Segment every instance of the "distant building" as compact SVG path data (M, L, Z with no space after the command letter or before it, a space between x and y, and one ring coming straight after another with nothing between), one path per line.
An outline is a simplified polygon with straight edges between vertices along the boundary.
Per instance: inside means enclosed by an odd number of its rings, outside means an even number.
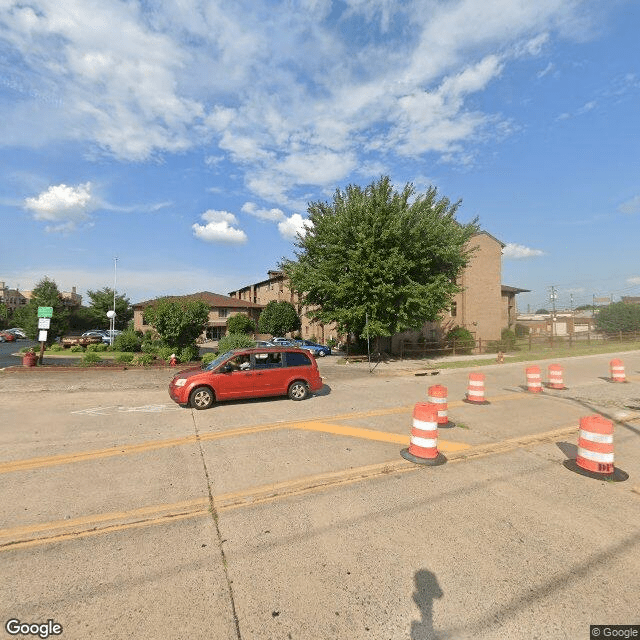
M622 295L621 300L623 303L632 304L640 304L640 297L636 296L623 296Z
M27 305L30 301L32 297L32 290L19 291L18 289L11 289L6 286L5 282L0 281L0 303L4 303L11 312L16 309ZM80 307L82 303L82 296L78 294L75 285L70 292L61 291L60 293L65 307L69 309L74 309Z
M595 315L593 311L589 310L583 310L579 311L556 311L555 316L551 313L541 314L517 314L517 324L527 328L528 332L533 336L562 336L573 335L579 333L587 333L595 330Z
M257 323L262 306L249 301L243 301L219 294L208 292L202 292L181 296L167 296L166 299L173 301L179 301L183 300L192 301L201 300L209 306L209 316L207 326L202 336L203 339L216 341L227 334L226 324L228 318L239 313L243 313L247 315ZM134 329L144 332L154 328L144 323L143 313L145 308L157 301L154 299L132 305L134 312Z

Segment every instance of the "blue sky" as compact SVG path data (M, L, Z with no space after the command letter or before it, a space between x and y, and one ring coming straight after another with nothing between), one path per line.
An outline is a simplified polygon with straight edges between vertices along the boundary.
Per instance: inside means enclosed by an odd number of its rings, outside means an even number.
M223 0L125 1L117 0L4 0L0 5L0 280L26 290L47 275L63 290L112 288L117 257L117 289L135 302L163 295L209 290L220 294L265 278L283 256L292 256L296 231L303 230L308 202L331 199L335 189L389 175L398 188L411 181L420 192L432 183L443 197L463 201L457 217L464 222L478 216L484 229L505 243L502 283L533 290L518 297L520 310L549 306L549 286L557 286L559 307L590 303L593 296L640 295L640 265L637 258L640 226L640 46L640 7L635 0L345 0Z

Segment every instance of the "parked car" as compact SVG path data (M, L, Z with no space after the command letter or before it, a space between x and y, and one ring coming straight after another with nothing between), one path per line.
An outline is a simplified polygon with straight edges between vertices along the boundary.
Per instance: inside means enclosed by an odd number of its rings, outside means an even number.
M104 334L102 337L102 342L110 346L112 342L111 337L113 337L113 341L122 331L120 330L107 330L102 333Z
M256 341L256 347L260 347L260 348L272 346L276 346L275 344L269 341Z
M294 340L280 337L276 337L278 338L272 338L271 342L275 345L280 346L291 346L295 347L297 346Z
M102 338L106 335L106 331L104 330L90 330L83 333L81 337L89 337L98 336Z
M16 340L16 336L12 333L8 331L0 331L0 336L2 336L4 340L2 341L11 342L12 342Z
M323 385L315 359L302 350L285 346L257 348L236 349L220 355L209 364L201 367L184 370L173 378L169 386L169 395L180 406L190 406L198 410L208 409L217 401L232 399L287 395L294 401L304 400L313 392L320 390Z
M23 329L19 328L13 328L6 330L9 332L13 334L16 338L17 339L25 339L27 338L26 333Z
M314 356L319 357L323 357L327 355L331 355L331 349L326 346L306 340L296 340L296 345L303 349L309 350Z

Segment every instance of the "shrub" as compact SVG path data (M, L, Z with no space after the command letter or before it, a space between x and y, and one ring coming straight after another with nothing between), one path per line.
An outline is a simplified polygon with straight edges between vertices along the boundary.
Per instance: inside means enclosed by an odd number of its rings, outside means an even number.
M216 358L216 354L214 353L209 352L204 354L201 358L202 363L203 365L207 365Z
M83 355L81 362L81 366L87 366L101 362L100 356L96 352L88 351Z
M177 355L180 362L189 362L199 360L200 356L199 352L199 348L195 345L191 345L181 349Z
M455 327L449 331L446 336L446 342L448 346L452 348L458 353L470 354L475 345L475 339L468 329L461 327Z
M501 340L489 342L487 346L487 352L507 352L517 350L516 341L516 334L512 330L504 328L501 333Z
M141 351L142 340L138 334L134 331L126 330L116 336L113 345L115 350L123 352L137 352Z
M149 354L156 355L161 347L161 343L158 339L153 341L142 341L140 351Z
M130 352L125 352L127 353L121 353L117 355L116 354L115 361L122 364L130 364L133 360L135 356L135 354Z
M157 351L157 357L163 360L168 361L170 360L172 354L176 353L176 356L179 352L179 350L169 346L162 346Z
M61 344L57 343L53 343L49 348L48 346L49 351L58 352L62 351L65 349L64 348Z
M244 334L229 334L218 341L218 353L224 353L232 349L254 347L256 343L248 336Z
M337 340L334 338L329 338L326 343L326 344L329 348L333 349L337 347Z
M515 333L518 338L528 337L529 333L529 329L526 325L520 324L516 324L515 327Z
M142 366L150 366L153 362L155 358L152 354L146 353L136 354L132 359L131 364Z
M230 317L227 321L227 329L229 333L238 333L251 334L256 331L256 326L254 321L247 315L243 313L238 314Z
M87 345L86 350L86 351L91 352L102 352L107 351L108 347L109 346L104 343L101 343L97 344L93 344Z
M82 353L84 352L84 348L80 345L72 345L74 346L70 347L69 351L75 353Z

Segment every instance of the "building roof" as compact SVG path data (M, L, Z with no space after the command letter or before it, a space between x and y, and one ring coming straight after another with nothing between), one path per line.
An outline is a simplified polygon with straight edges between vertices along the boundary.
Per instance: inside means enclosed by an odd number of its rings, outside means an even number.
M203 301L211 308L217 307L236 308L245 308L262 309L263 305L215 293L205 291L181 296L167 296L162 298L172 301L195 301L199 300ZM156 302L158 298L131 305L135 308L143 308Z
M510 286L506 285L501 285L502 294L503 293L513 293L517 294L519 293L530 292L531 290L524 289Z

